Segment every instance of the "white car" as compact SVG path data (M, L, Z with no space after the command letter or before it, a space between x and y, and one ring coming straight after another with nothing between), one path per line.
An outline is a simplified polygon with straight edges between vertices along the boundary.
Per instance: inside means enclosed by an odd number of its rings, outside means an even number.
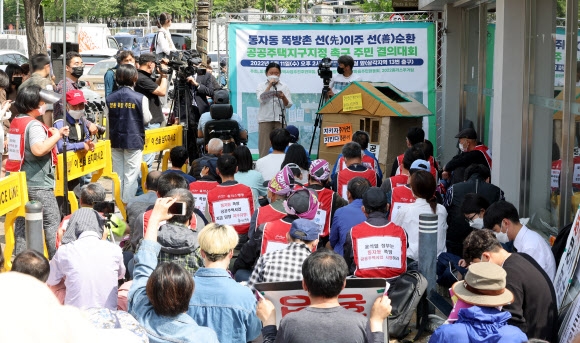
M21 65L29 62L28 57L21 53L15 50L0 50L0 69L4 71L6 68L7 64L16 64L20 66Z
M80 52L84 64L85 64L84 72L85 76L89 71L97 62L115 57L117 53L117 49L104 48L106 49L97 49L88 51Z

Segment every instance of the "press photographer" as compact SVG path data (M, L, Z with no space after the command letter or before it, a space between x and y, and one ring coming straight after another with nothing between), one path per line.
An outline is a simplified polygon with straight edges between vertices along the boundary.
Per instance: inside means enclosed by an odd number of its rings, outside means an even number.
M152 118L146 129L159 128L162 124L164 120L160 98L166 95L168 87L168 81L167 76L168 68L166 64L160 63L158 68L155 55L151 53L143 53L139 58L138 80L135 86L135 90L147 97ZM155 71L155 79L151 78Z

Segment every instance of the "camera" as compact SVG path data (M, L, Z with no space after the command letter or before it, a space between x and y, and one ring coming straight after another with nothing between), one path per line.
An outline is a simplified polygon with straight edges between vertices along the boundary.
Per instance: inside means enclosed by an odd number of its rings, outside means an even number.
M201 75L205 75L206 71L206 68L198 68L197 65L201 64L202 60L194 49L189 51L181 51L171 52L168 64L170 68L177 71L177 77L181 79L185 79L196 74Z
M100 202L95 202L93 205L93 209L98 212L100 212L106 215L109 214L113 214L115 209L115 203L112 201L98 201Z
M321 61L318 66L318 73L319 77L323 79L326 83L326 79L329 82L332 77L332 73L331 69L332 65L332 61L330 57L326 57L321 60Z

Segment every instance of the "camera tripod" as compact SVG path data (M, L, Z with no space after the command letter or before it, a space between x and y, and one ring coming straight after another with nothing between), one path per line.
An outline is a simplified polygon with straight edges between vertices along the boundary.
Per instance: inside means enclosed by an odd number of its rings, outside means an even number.
M311 155L312 149L316 134L317 128L321 128L322 120L322 116L319 112L320 110L328 100L328 94L330 90L329 86L331 79L327 78L323 78L323 87L319 103L318 109L316 113L316 117L314 123L314 127L312 136L308 153L309 157Z
M174 83L174 96L170 112L174 114L176 123L183 125L183 146L189 151L188 138L188 134L190 123L192 102L190 90L186 80L178 75ZM195 144L195 139L193 143Z
M110 238L111 242L116 244L115 241L114 235L112 231L112 229L113 227L118 228L118 225L111 220L112 214L113 213L106 212L104 213L105 217L105 227L107 231Z

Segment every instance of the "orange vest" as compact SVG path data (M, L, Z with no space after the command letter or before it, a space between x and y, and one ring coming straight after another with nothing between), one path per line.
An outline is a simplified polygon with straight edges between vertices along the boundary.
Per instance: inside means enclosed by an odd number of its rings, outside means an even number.
M370 181L371 186L373 187L377 185L377 177L375 171L372 169L367 168L365 171L353 171L348 168L341 170L337 173L337 191L344 199L348 199L347 196L347 185L349 181L355 177L362 177Z
M189 189L193 196L195 201L195 207L201 212L206 214L207 204L207 196L208 192L220 184L216 181L202 181L198 180L189 184Z
M209 191L207 196L209 207L209 212L213 222L220 224L233 226L236 230L238 234L248 234L251 218L254 211L254 202L251 188L243 184L235 183L237 184L227 185L221 184Z
M379 227L371 225L366 221L353 227L350 233L352 239L352 243L354 259L356 265L355 276L361 278L390 278L398 276L406 271L406 261L407 239L405 232L403 228L391 222L384 226Z
M395 218L398 211L402 205L409 203L413 203L417 200L413 195L412 191L409 186L405 185L403 186L399 186L392 189L391 203L390 208L388 219L390 221Z
M28 126L32 121L37 119L27 115L17 117L12 120L9 130L8 139L8 159L5 167L6 171L12 172L16 172L20 171L24 161L25 151L25 137ZM54 167L57 163L57 147L56 145L51 150L52 164ZM42 125L48 137L52 136L47 127L43 123L39 121Z

